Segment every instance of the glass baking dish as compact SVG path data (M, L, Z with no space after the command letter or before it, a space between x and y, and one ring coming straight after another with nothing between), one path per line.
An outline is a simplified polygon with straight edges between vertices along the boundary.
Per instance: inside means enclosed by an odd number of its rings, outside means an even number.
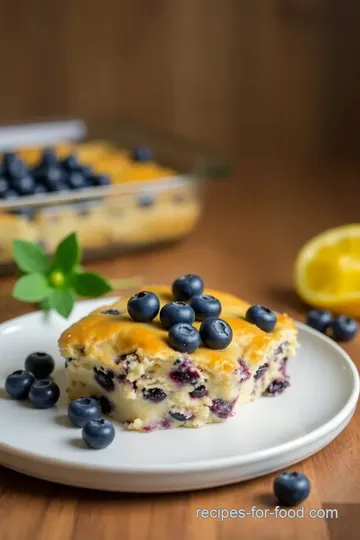
M69 233L76 231L86 260L106 257L163 245L179 240L192 232L200 218L206 180L226 176L230 166L216 157L214 153L179 139L150 131L127 122L118 123L100 122L85 124L81 121L74 120L67 122L55 122L0 128L0 151L12 151L18 153L28 166L34 166L45 147L53 146L62 159L73 151L79 155L82 166L89 165L96 173L109 175L112 184L69 191L23 196L10 200L0 199L0 273L11 273L15 268L12 258L12 239L17 238L38 242L48 253L52 253L59 241ZM151 148L151 161L133 163L131 156L134 148Z

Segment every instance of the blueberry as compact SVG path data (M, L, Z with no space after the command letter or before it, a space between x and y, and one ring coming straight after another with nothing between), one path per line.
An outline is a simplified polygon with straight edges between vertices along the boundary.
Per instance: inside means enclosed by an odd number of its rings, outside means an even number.
M79 167L79 162L77 157L75 153L70 153L67 157L63 159L61 163L62 167L68 171L70 171Z
M193 415L191 414L186 415L175 411L169 411L169 415L176 420L181 422L189 420L193 418Z
M60 396L60 390L57 384L53 381L49 379L41 379L34 382L30 389L29 394L29 398L33 405L34 405L38 408L45 409L49 408L55 405L58 400Z
M8 180L4 177L0 176L0 198L2 198L9 189L9 184Z
M90 181L92 185L97 186L105 186L110 185L111 181L109 176L105 175L93 175L90 177Z
M274 483L274 492L280 503L285 506L293 506L297 505L306 499L310 492L310 483L308 479L304 474L296 472L283 472L276 477Z
M204 285L203 281L198 275L192 274L187 274L175 280L172 285L172 292L175 300L182 301L188 301L194 296L199 295L203 293Z
M10 189L4 193L2 197L5 200L14 200L18 198L18 195L16 191L12 189Z
M191 392L189 394L191 398L202 398L207 392L206 386L204 385L199 385L198 387L194 387L196 388Z
M63 181L59 181L58 183L53 186L52 191L55 192L64 192L69 191L69 186Z
M174 324L181 323L187 323L192 324L195 319L195 314L193 309L189 305L184 302L172 302L163 306L160 312L160 319L163 329L169 330Z
M86 188L88 184L85 177L82 173L82 172L78 171L74 171L70 172L67 178L66 182L69 187L69 188L74 190Z
M229 417L233 409L233 405L229 402L219 398L212 400L212 404L210 408L211 412L220 418L225 419Z
M94 367L93 369L94 373L94 378L99 385L105 390L109 392L111 392L115 390L115 386L114 379L115 375L113 371L111 370L105 370Z
M143 147L134 148L136 149L133 152L133 160L136 161L151 161L152 159L152 153L150 148L145 146L141 146Z
M311 327L319 331L320 332L325 333L329 326L332 321L332 317L331 313L325 310L319 310L313 309L308 312L306 324Z
M115 430L112 424L108 420L102 419L97 420L92 420L85 424L82 431L82 436L84 440L90 448L97 449L103 449L110 445L113 441L115 437Z
M144 399L146 399L155 403L158 403L164 400L167 396L165 392L160 388L151 388L147 389L143 389L143 391L142 391Z
M53 148L45 148L42 153L41 163L44 165L49 166L55 166L58 164L58 160L56 152Z
M270 384L264 393L265 396L277 396L281 394L290 384L288 380L286 379L276 379Z
M168 339L171 347L177 351L182 352L186 352L191 353L198 349L201 343L200 335L197 329L187 323L178 323L171 327L168 335Z
M346 316L342 315L335 318L330 326L332 338L336 341L349 341L354 338L358 331L358 324L356 320Z
M12 187L19 195L24 196L32 195L34 193L35 187L35 181L33 177L29 175L20 178L14 179L12 183Z
M142 291L132 296L129 300L127 306L128 312L131 318L136 321L141 322L149 322L153 320L157 315L159 311L160 307L160 303L158 297L154 293L146 291Z
M218 299L210 295L202 294L193 297L190 301L190 305L194 310L197 321L202 321L209 317L219 317L222 308L220 303Z
M200 335L203 342L206 347L217 350L221 350L226 348L232 341L233 333L231 328L227 322L221 319L214 317L209 317L202 322L200 329Z
M260 379L267 370L269 366L269 364L268 363L264 363L264 364L260 366L257 370L254 375L254 379L256 380Z
M71 402L68 407L68 415L73 424L79 427L84 427L85 424L91 420L100 419L102 414L101 407L97 399L91 398L85 398L79 398L72 401Z
M25 361L25 369L33 373L36 378L40 379L47 378L51 374L54 369L55 365L53 358L48 354L44 352L34 352L27 357Z
M11 374L6 378L5 385L5 389L8 394L14 399L25 399L28 397L29 391L32 385L35 381L35 377L30 371L24 370L17 370Z
M44 185L48 191L56 191L58 183L63 183L65 177L64 173L59 166L42 166L33 171L33 174L37 182L38 182Z
M28 174L27 168L21 159L14 153L9 152L4 154L3 159L4 174L11 179L18 179Z
M37 184L35 187L34 192L35 195L41 195L47 193L47 190L45 186L41 184Z
M252 305L247 311L245 317L246 321L252 323L265 332L271 332L275 327L277 321L275 313L266 307L258 305Z

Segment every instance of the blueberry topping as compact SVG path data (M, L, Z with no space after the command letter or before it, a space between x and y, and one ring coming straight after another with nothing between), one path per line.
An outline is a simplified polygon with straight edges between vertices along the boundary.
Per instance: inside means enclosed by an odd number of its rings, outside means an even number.
M262 377L264 373L265 373L269 366L269 364L268 363L264 363L264 364L260 366L257 370L254 375L254 379L257 380Z
M153 160L152 159L152 153L150 148L145 146L143 146L135 149L133 153L133 160L138 162L139 161L145 162Z
M219 399L214 399L210 408L211 412L212 412L217 416L223 419L225 419L229 417L231 413L233 408L232 404L222 399L218 398Z
M191 353L198 349L201 343L200 335L197 329L187 323L178 323L171 327L168 336L168 340L171 347L175 350L180 352L184 352Z
M118 316L122 314L121 313L119 310L115 309L109 309L105 311L100 312L103 314L106 314L114 316Z
M358 324L356 320L346 316L337 316L333 321L330 326L331 334L335 341L349 341L354 338L358 331Z
M79 398L72 401L71 402L68 407L68 415L73 424L79 427L83 427L85 424L91 420L100 419L102 414L101 407L97 399L82 397L84 398Z
M204 284L202 279L198 275L192 274L187 274L175 280L172 285L172 292L175 300L188 302L193 296L202 294L204 289Z
M227 322L221 319L215 317L211 317L204 320L201 325L200 330L201 339L206 347L217 350L221 350L226 348L232 341L233 333L231 328Z
M134 320L140 322L151 322L157 315L159 311L160 307L160 303L158 297L154 293L146 291L142 291L132 296L129 300L127 306L130 317Z
M54 369L55 365L53 358L48 354L44 352L34 352L27 357L25 361L25 369L33 373L36 378L40 379L47 378L51 374Z
M169 376L171 380L173 380L176 384L183 385L196 385L200 376L199 372L195 369L190 367L184 367L174 371L170 372Z
M276 477L274 483L274 492L280 503L285 506L293 506L297 505L306 499L309 495L311 486L309 480L304 474L297 472L283 472Z
M75 170L70 172L66 180L66 184L70 189L75 190L86 188L88 185L85 176L79 171Z
M35 381L34 375L30 372L26 370L17 370L11 374L6 378L5 385L5 389L9 396L15 399L25 399L28 397L29 391L32 385Z
M195 314L193 309L189 305L184 302L171 302L165 305L164 305L160 312L160 319L163 329L169 330L174 324L181 323L187 323L191 325L195 319Z
M12 188L21 196L26 196L31 195L34 193L35 187L35 181L32 176L28 175L21 177L13 180L12 184Z
M145 399L149 400L155 403L159 403L164 400L167 396L165 392L160 388L151 388L149 389L143 389L142 393L143 393L144 400Z
M110 414L113 410L113 405L109 399L105 396L101 396L93 395L92 398L99 402L101 409L102 413L108 415L106 414Z
M1 176L0 179L0 198L3 198L5 194L9 189L9 184L7 179Z
M181 422L189 420L193 418L193 415L191 414L187 415L177 412L173 411L169 411L169 415L176 420Z
M57 384L53 381L49 379L41 379L34 382L30 389L29 394L29 398L33 405L34 405L38 408L45 409L49 408L55 405L58 400L60 396L60 390Z
M311 327L319 331L320 332L325 333L329 326L332 321L332 316L330 312L325 310L319 310L313 309L308 312L306 324Z
M277 396L281 394L290 384L288 380L286 379L276 379L270 384L264 393L265 396Z
M52 148L45 148L42 153L42 156L41 163L46 166L57 165L58 161L56 153L54 149Z
M115 437L115 431L114 427L108 420L102 419L96 419L90 421L84 425L82 432L83 439L87 444L90 448L97 449L103 449L110 445L113 441Z
M97 369L99 368L94 367L93 369L94 373L94 378L99 385L105 390L109 392L111 392L115 390L115 386L114 379L115 375L113 371L111 370Z
M78 168L79 166L79 162L77 157L76 154L72 153L67 156L67 157L63 159L61 164L65 170L70 171Z
M8 177L13 180L21 178L29 173L28 172L27 168L21 159L14 153L9 152L4 154L3 159L4 175Z
M275 313L268 308L263 306L257 305L252 305L247 311L245 317L247 321L255 325L259 328L265 332L271 332L275 327L277 319Z
M63 184L64 180L64 173L59 166L42 166L34 172L35 177L37 181L44 185L49 192L58 191L58 184Z
M195 387L193 391L189 393L190 397L193 398L201 398L208 393L205 385L200 385L197 387Z
M194 310L197 321L202 321L210 317L219 317L222 308L220 303L218 299L210 295L202 294L193 297L190 302L190 305Z

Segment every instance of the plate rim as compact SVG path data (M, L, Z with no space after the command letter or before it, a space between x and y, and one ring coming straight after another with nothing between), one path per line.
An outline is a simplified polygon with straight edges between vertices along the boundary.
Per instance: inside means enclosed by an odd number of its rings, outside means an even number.
M304 323L295 320L296 326L304 332L314 336L321 341L334 348L340 355L352 374L353 388L344 406L329 420L320 426L307 433L287 442L240 456L225 457L196 462L190 461L186 463L139 466L124 467L120 465L108 464L97 465L47 456L42 456L30 450L22 449L16 449L12 446L0 440L0 451L5 451L19 458L29 459L51 465L67 467L75 467L84 471L94 471L118 474L142 474L151 475L202 472L249 465L280 456L287 452L293 451L303 446L310 445L331 431L336 430L346 418L350 417L350 422L358 401L360 392L360 377L358 369L348 353L337 343L327 336L313 329ZM0 336L6 328L27 319L40 317L45 314L40 310L18 316L0 324ZM115 301L114 297L109 299L96 299L76 301L76 306L91 304L100 306ZM58 314L53 314L58 318Z

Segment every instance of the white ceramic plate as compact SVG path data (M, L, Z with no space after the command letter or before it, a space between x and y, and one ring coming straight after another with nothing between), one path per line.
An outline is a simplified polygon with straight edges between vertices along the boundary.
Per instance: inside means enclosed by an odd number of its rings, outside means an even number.
M57 340L60 333L70 323L53 314L49 318L38 312L8 321L0 326L0 463L19 472L60 483L96 489L133 492L155 492L178 491L210 487L238 482L268 473L300 461L324 447L342 431L351 419L359 396L359 378L357 368L341 347L304 325L299 324L301 349L289 364L292 385L282 396L264 398L239 408L235 417L222 424L210 425L197 430L179 429L147 433L128 432L116 425L116 439L108 448L99 451L87 449L81 439L81 430L70 426L66 414L66 397L64 392L57 406L49 410L34 410L28 402L17 402L8 398L3 388L6 376L16 369L22 368L25 357L32 351L43 350L55 356L57 363L55 377L61 389L65 389L63 362L57 350ZM78 303L70 321L73 322L105 302L101 300Z

